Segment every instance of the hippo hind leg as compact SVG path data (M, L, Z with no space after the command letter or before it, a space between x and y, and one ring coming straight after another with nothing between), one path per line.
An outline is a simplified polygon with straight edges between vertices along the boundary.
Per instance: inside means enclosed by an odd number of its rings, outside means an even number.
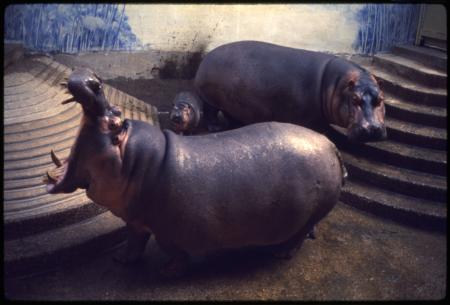
M165 278L177 278L185 274L187 271L189 263L189 256L186 252L175 247L169 244L162 242L155 237L158 244L165 253L170 256L169 260L159 271L160 275Z

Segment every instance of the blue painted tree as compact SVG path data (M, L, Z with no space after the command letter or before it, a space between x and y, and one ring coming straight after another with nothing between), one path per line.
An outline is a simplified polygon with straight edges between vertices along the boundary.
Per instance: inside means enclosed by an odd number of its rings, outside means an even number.
M394 44L413 44L415 40L420 12L420 6L417 4L367 4L359 11L356 17L360 25L357 38L353 46L356 51L367 54L373 54L382 51L388 51Z
M112 50L133 50L141 48L141 44L132 31L125 13L125 5L111 4L21 4L8 6L5 11L5 41L21 41L26 48L36 51L41 51L45 52L56 51L70 53L75 53L85 51Z

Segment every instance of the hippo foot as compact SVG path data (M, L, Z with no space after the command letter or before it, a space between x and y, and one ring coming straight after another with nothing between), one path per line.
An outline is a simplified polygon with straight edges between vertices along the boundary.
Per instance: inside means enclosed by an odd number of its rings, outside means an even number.
M159 270L160 275L165 278L176 278L180 277L186 273L188 265L188 260L187 256L181 256L173 258Z
M127 249L120 249L113 257L114 261L118 262L118 263L126 265L135 263L136 262L142 257L142 253L133 253L131 252Z

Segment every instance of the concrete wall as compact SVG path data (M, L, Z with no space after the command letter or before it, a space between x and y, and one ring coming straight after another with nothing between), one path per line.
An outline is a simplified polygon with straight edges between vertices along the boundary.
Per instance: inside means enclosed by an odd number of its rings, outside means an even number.
M167 51L196 51L203 48L207 50L228 42L240 40L260 40L298 48L339 53L362 53L369 54L388 50L394 43L414 43L419 13L419 5L411 4L226 4L219 5L201 4L97 4L76 5L38 4L39 5L22 4L7 6L5 14L5 40L22 41L28 49L38 51L58 51L72 53L96 50L141 50L149 48Z
M260 40L283 45L314 50L324 50L338 52L353 52L352 44L355 39L359 26L355 17L357 11L361 9L361 5L346 5L345 10L336 5L282 5L255 4L247 5L127 5L126 9L133 32L140 38L143 44L148 44L155 49L183 51L205 44L208 50L225 43L240 40Z

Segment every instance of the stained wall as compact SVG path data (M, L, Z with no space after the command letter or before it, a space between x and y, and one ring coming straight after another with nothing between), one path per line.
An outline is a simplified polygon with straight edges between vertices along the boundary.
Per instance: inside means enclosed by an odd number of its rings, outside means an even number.
M195 51L201 49L209 50L224 43L240 40L260 40L298 48L338 53L356 53L371 54L382 51L387 51L394 43L414 43L418 23L420 6L416 4L229 4L214 5L207 4L20 4L8 6L5 11L5 41L21 41L28 50L39 52L59 52L74 53L88 51L126 50L131 51L144 50L149 48L174 51Z

